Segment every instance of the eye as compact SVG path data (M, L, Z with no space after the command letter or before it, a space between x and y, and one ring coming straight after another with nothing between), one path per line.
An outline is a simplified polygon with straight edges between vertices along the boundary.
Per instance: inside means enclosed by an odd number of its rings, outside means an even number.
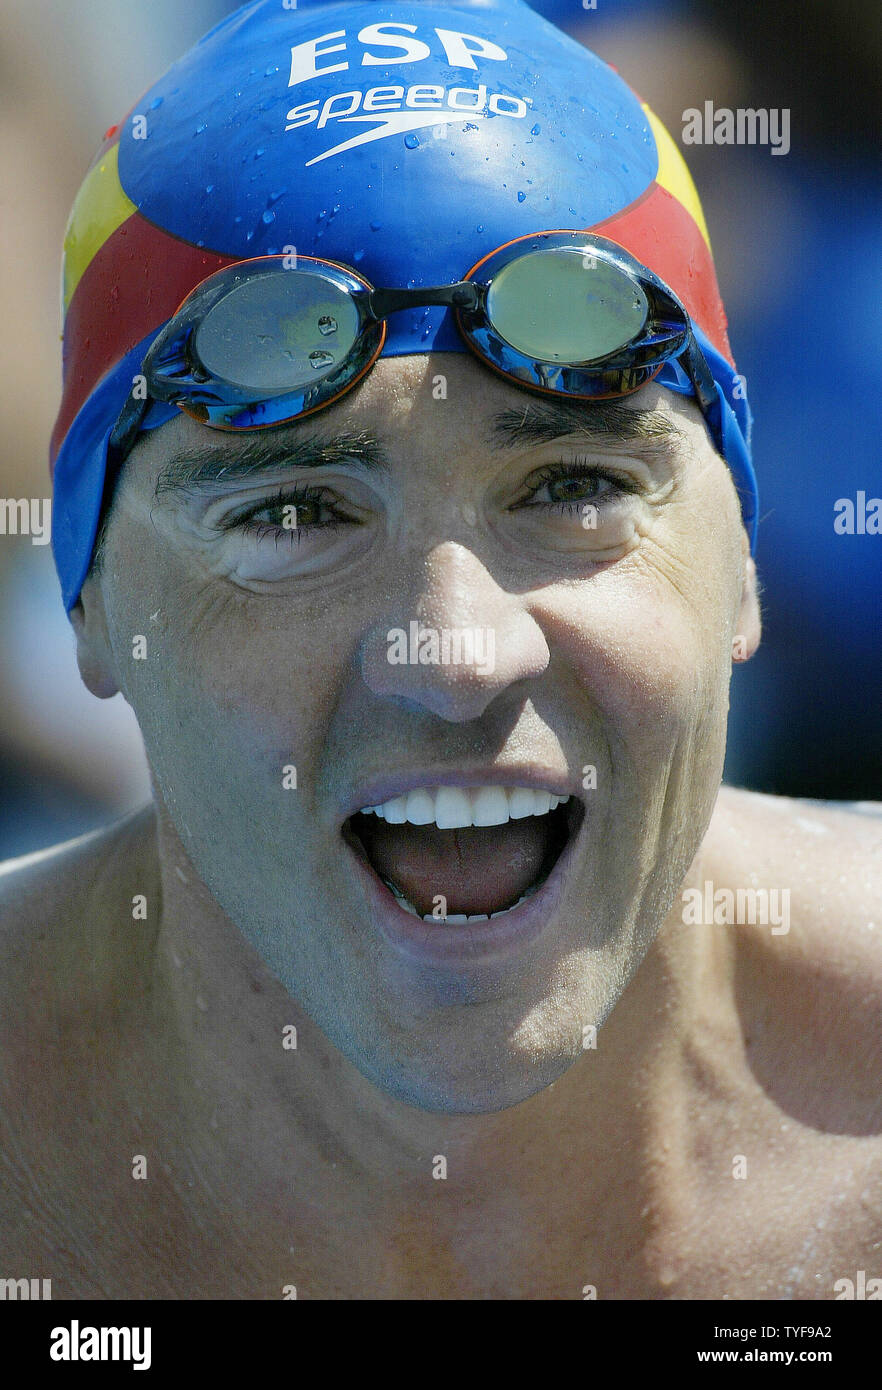
M229 515L222 524L223 531L241 530L259 540L275 537L277 543L285 538L291 543L298 541L308 532L325 529L336 530L341 524L360 525L357 520L344 514L339 508L339 499L328 488L302 485L281 488L275 496L262 499Z
M634 481L603 469L589 459L577 459L548 465L532 474L527 481L528 495L515 505L515 509L539 507L552 508L562 513L578 514L586 503L601 506L638 491Z

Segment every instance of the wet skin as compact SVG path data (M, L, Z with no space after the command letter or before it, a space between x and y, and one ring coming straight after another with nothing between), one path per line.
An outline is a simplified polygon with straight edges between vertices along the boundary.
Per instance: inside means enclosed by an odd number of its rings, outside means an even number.
M274 466L236 479L221 470L242 458L243 440L181 418L141 439L122 476L101 574L90 576L73 618L82 675L96 696L122 691L138 715L154 779L155 807L123 826L5 876L15 1013L6 1112L39 1093L21 1172L37 1163L28 1249L52 1251L60 1291L275 1297L291 1282L306 1296L579 1297L586 1283L608 1296L815 1297L877 1248L879 1107L863 1070L882 970L867 918L879 891L880 829L865 818L824 811L800 839L798 804L720 791L732 655L750 656L760 637L755 581L733 486L693 403L651 385L625 403L634 420L541 441L522 416L532 398L456 354L384 360L338 405L262 439L279 450ZM414 963L376 928L341 829L367 787L390 773L479 774L486 783L538 774L581 798L585 812L556 902L536 941L453 969ZM795 926L786 937L760 927L684 927L680 892L688 884L749 885L794 886ZM430 627L493 629L494 669L388 664L386 633L415 619ZM826 1042L852 1077L845 1096L827 1067L805 1085L804 1029L822 1017L835 1034L851 989L850 1034ZM386 466L357 469L344 460L292 467L292 449L369 434ZM810 1243L814 1208L842 1192L838 1244ZM202 482L172 490L162 472L210 445ZM807 1175L810 1191L801 1235L780 1186ZM820 911L832 865L850 854L854 881ZM759 1165L755 1185L732 1179L733 1153ZM49 1009L56 1025L38 1054L26 1046ZM293 502L306 529L296 538L279 523ZM815 983L794 1001L786 982L801 970ZM132 1154L148 1156L148 1183L132 1182ZM745 1210L769 1233L751 1247ZM134 896L147 897L147 921L132 921ZM25 950L24 922L47 923ZM599 1028L597 1049L583 1049L585 1025ZM598 506L597 527L583 525L585 502ZM296 1051L281 1045L289 1024L298 1027ZM283 788L283 768L294 764L297 790Z

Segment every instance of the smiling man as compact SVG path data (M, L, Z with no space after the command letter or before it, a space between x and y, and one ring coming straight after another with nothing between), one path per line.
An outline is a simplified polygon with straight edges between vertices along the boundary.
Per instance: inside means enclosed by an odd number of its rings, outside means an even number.
M65 391L54 442L55 553L84 681L99 698L122 692L139 719L153 776L154 804L117 827L9 866L0 881L4 911L4 1254L19 1273L51 1274L56 1298L834 1298L837 1281L880 1272L880 829L873 817L721 789L731 661L748 659L760 639L753 546L756 510L744 383L734 367L699 203L671 138L616 74L519 3L284 6L259 0L214 30L111 133L75 205L66 247Z

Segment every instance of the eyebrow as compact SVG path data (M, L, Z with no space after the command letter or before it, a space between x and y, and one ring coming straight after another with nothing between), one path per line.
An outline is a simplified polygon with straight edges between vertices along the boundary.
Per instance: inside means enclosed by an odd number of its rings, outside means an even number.
M256 474L282 468L311 468L347 464L371 473L387 467L384 449L379 439L367 431L344 432L328 437L316 435L304 437L301 424L296 430L289 425L258 433L243 433L242 442L235 452L220 445L210 444L179 450L161 472L154 488L155 500L170 493L178 493L220 482L240 481Z
M302 469L347 465L371 474L389 469L389 459L383 441L368 430L304 436L302 422L267 430L244 433L241 445L235 452L221 445L206 444L180 450L163 468L153 490L155 499L219 483L234 482L281 468ZM614 443L640 441L664 445L682 441L683 436L669 416L659 411L630 409L618 400L593 402L553 401L526 402L523 409L505 409L491 417L487 442L495 452L581 435Z
M497 447L510 447L551 441L569 435L585 435L593 438L604 437L611 442L647 441L662 444L683 441L683 435L669 416L660 411L630 409L619 400L577 401L555 401L527 402L522 410L508 409L494 416L492 422L492 436Z

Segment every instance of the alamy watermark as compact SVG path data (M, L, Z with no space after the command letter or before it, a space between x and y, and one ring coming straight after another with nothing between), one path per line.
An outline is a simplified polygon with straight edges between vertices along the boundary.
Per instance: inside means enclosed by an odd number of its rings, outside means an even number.
M29 535L33 545L47 545L51 537L51 515L52 503L51 498L0 498L0 536Z
M682 920L685 925L754 925L771 926L771 935L787 934L790 929L790 888L715 888L712 880L707 880L702 887L687 888L682 891Z
M474 666L481 675L492 674L495 669L495 633L493 628L434 628L422 626L418 621L412 619L406 632L404 628L392 628L387 633L387 659L390 664Z
M706 100L701 108L688 108L682 112L682 142L686 145L771 145L771 155L786 155L790 149L790 109L716 108L711 100Z
M57 1326L51 1330L50 1359L57 1362L98 1361L131 1362L133 1371L150 1370L152 1360L151 1353L152 1331L151 1327L111 1327L81 1326L79 1320L73 1319L68 1326Z
M835 517L833 527L835 533L841 535L882 535L882 497L867 497L865 490L858 490L854 500L846 497L837 499L834 504Z
M49 1301L52 1297L52 1281L48 1278L35 1278L0 1278L0 1301Z

